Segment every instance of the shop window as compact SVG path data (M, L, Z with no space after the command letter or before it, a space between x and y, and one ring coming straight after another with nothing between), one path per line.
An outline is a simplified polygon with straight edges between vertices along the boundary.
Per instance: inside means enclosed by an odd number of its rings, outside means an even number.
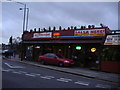
M34 46L28 46L26 50L26 57L31 57L32 55L32 47Z
M120 61L120 48L114 47L106 47L108 48L104 48L102 51L101 55L101 59L105 61Z

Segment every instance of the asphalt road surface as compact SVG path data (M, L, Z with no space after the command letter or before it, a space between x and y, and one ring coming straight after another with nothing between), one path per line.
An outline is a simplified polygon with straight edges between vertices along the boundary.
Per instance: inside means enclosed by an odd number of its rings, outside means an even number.
M32 65L25 64L13 61L5 60L3 60L2 63L2 88L114 88L118 87L116 85L112 83L94 79L81 76L74 75L67 73L65 73L48 69L40 67L39 67Z

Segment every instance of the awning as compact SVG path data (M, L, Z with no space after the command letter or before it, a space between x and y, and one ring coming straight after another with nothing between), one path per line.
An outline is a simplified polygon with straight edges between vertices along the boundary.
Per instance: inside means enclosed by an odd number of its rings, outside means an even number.
M66 41L60 40L54 40L50 41L24 41L21 43L25 43L30 44L28 43L32 44L33 42L33 44L38 43L103 43L103 41L101 40L64 40Z

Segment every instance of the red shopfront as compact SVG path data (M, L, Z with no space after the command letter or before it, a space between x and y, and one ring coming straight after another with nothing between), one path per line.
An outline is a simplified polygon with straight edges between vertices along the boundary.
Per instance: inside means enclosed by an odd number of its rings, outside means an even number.
M92 67L96 66L97 61L99 64L97 64L98 65L100 65L100 57L101 50L103 46L104 41L106 36L106 33L110 33L110 32L109 28L105 27L96 27L92 28L76 29L65 30L61 30L47 31L38 32L40 31L26 32L23 35L23 41L22 41L24 48L24 55L26 54L26 50L28 49L31 50L31 55L33 60L37 60L38 56L49 52L54 53L58 53L68 58L72 59L73 54L74 55L78 55L76 56L80 58L79 59L78 63L83 64L84 64L85 67ZM96 51L92 52L92 50L93 49Z
M112 35L107 35L104 45L102 52L101 61L101 70L104 71L109 72L120 73L120 34L110 34Z

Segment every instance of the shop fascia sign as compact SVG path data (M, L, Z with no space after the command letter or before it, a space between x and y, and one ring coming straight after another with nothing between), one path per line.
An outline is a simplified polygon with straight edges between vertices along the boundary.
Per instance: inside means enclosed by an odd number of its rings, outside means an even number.
M33 38L51 38L52 36L52 32L44 32L42 33L35 33L33 34Z
M120 45L120 35L107 35L104 45Z
M105 30L103 29L92 29L94 30L90 29L92 30L75 30L74 35L74 36L78 37L82 36L81 37L94 36L104 36L105 34Z
M60 38L60 33L53 33L53 38Z

